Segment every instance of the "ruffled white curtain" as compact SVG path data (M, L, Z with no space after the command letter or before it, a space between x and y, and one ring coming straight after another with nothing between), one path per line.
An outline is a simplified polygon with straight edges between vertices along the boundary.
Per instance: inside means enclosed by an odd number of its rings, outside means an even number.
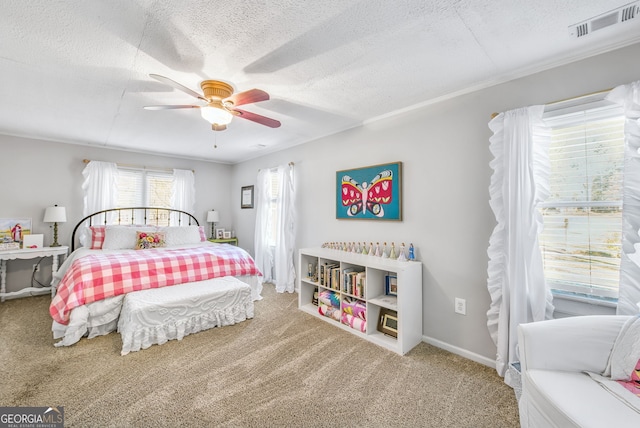
M262 279L265 282L273 282L273 276L272 270L274 254L271 250L269 231L270 226L271 177L269 169L261 169L258 173L256 185L255 199L256 211L256 218L254 242L254 258L257 266L263 274Z
M606 98L623 106L626 118L625 125L625 155L623 189L622 232L622 244L619 291L617 314L628 315L638 314L638 303L640 303L640 166L640 80L629 84L616 87Z
M195 178L192 170L187 170L173 169L173 184L171 198L171 208L194 214L195 210ZM173 215L177 217L172 220L172 224L178 224L178 214L174 213Z
M84 179L82 186L84 197L83 217L95 212L106 209L115 208L118 200L118 171L117 164L109 162L95 161L90 161L82 172ZM80 241L82 245L86 245L88 236L86 230L80 231Z
M293 165L284 165L278 167L276 172L280 190L278 201L276 208L277 215L274 264L275 268L275 278L276 291L281 293L286 292L293 293L295 289L294 249L295 241L296 216L294 198Z
M531 106L501 113L488 124L494 135L490 139L490 149L494 157L490 164L493 171L490 186L490 204L496 218L497 224L490 238L488 274L488 288L491 299L487 325L492 339L497 346L496 369L509 385L514 385L512 375L508 370L509 364L520 360L517 354L517 326L522 323L551 319L553 313L552 296L544 277L542 257L538 241L538 234L542 227L542 218L537 206L549 195L549 161L548 156L549 132L542 119L544 106Z
M275 283L276 292L294 292L295 285L294 251L296 226L295 197L293 174L293 165L282 165L271 171L264 169L258 172L256 196L256 220L254 246L256 264L263 274L263 281ZM272 174L275 174L278 185L277 195L271 194L274 190L272 183ZM272 205L275 200L275 210Z

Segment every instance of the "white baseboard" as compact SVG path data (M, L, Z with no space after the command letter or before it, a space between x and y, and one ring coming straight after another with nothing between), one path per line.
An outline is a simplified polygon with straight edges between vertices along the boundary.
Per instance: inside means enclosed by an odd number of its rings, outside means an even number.
M422 341L455 354L476 362L495 369L495 361L481 355L472 352L462 348L460 348L433 338L425 336L423 336Z

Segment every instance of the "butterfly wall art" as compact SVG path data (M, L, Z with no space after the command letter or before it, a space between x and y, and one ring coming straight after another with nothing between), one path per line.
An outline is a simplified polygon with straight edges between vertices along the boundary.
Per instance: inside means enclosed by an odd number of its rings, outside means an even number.
M402 220L401 201L401 182L402 162L393 162L395 163L384 164L336 172L336 218L342 219Z

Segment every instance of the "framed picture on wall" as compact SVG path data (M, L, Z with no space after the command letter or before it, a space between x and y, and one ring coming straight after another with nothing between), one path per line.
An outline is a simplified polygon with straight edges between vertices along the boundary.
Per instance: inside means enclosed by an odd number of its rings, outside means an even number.
M243 186L241 189L241 207L242 209L249 208L253 208L254 206L254 186L252 185L250 186Z
M398 222L402 220L401 188L402 162L383 164L341 171L336 171L336 219L344 219L394 220Z

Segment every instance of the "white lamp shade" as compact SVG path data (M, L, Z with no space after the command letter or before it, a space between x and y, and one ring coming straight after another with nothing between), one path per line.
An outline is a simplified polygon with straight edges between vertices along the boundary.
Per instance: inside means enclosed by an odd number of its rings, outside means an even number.
M61 223L66 222L66 211L65 207L53 206L55 207L50 207L46 208L43 222L48 223Z
M220 221L219 212L213 211L208 211L207 216L207 222L218 222Z

